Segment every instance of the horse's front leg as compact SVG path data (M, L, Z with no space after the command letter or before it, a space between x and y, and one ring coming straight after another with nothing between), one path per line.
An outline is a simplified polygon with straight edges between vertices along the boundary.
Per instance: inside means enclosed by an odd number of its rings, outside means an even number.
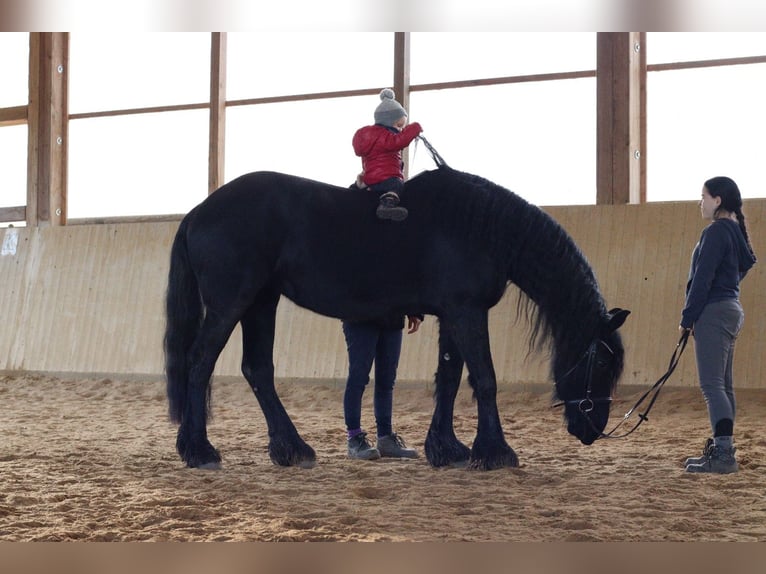
M435 377L435 388L434 392L435 406L431 423L425 443L425 453L430 464L435 467L450 466L466 466L470 456L470 449L458 440L454 432L454 404L459 387L464 363L459 351L442 325L440 323L439 354L438 368Z
M491 470L504 467L518 467L518 457L511 447L506 443L498 412L496 400L497 388L496 377L491 356L488 327L488 311L481 309L463 311L459 319L452 324L453 336L462 354L469 372L469 383L473 389L478 411L477 433L471 449L470 467L484 470Z
M274 382L273 349L276 308L279 297L278 293L261 296L241 321L243 341L243 351L242 372L250 385L263 412L267 425L269 437L269 455L273 463L284 466L314 467L316 460L315 451L302 439L276 393Z

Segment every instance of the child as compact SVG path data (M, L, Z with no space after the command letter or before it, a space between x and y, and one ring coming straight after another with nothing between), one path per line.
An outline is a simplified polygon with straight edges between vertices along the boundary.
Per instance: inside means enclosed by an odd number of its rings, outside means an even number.
M394 91L387 88L380 92L381 103L377 107L374 113L375 125L362 127L353 136L352 144L356 155L362 158L363 171L360 178L363 184L379 195L379 205L376 211L377 218L398 221L405 220L408 214L407 209L399 205L400 195L404 186L401 150L405 148L423 131L417 122L407 125L407 112L395 99Z

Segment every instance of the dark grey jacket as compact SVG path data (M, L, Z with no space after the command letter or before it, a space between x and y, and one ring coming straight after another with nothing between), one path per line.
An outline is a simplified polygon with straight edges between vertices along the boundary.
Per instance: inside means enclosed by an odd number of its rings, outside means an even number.
M756 258L748 246L738 224L730 219L720 219L714 221L703 230L700 239L693 252L686 292L686 300L680 324L683 328L692 328L707 303L727 299L737 299L739 295L739 284L749 270L756 263Z

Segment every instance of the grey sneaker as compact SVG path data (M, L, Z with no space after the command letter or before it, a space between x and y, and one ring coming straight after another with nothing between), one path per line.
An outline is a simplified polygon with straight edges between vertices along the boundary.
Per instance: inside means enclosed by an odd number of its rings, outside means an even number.
M691 464L685 467L687 472L698 473L712 473L723 474L734 473L738 471L738 466L734 454L737 447L725 448L716 446L712 446L706 460L700 464Z
M377 447L381 457L400 458L418 458L418 454L416 450L407 448L403 440L395 433L382 437L378 437L377 442Z
M684 466L701 464L703 464L708 458L711 450L714 444L714 438L708 438L703 449L702 456L700 457L691 457L686 459Z
M363 432L353 437L348 440L348 456L353 459L372 460L378 459L381 455L377 448L371 446L367 439L367 433Z

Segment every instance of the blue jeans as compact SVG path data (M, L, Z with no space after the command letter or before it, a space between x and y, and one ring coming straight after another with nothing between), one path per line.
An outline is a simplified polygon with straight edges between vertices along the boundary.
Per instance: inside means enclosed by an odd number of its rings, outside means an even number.
M372 323L357 323L343 322L343 330L347 345L349 360L349 371L343 400L345 424L348 430L361 429L361 413L362 399L369 377L373 362L375 363L375 384L373 404L378 436L386 436L392 433L392 416L393 392L402 344L402 329L383 329Z
M370 185L369 189L379 195L379 196L387 192L392 191L401 197L404 188L404 184L403 180L395 177L392 177L375 184Z
M733 423L736 416L736 406L733 377L733 366L735 342L744 322L744 314L739 301L734 299L728 299L707 304L694 325L694 336L696 360L700 386L707 405L711 426L716 436L716 424L727 418Z

